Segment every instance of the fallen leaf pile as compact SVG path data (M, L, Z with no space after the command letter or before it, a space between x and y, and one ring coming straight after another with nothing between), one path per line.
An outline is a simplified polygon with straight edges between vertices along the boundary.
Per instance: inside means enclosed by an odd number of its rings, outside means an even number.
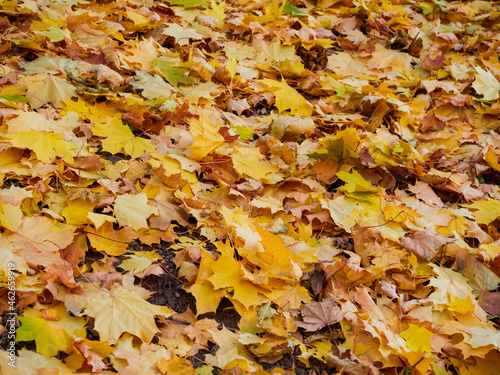
M6 1L0 4L0 227L0 310L3 335L0 362L2 374L277 374L498 375L500 359L500 59L500 13L497 1L376 0L221 0ZM15 273L16 368L8 358L9 269Z

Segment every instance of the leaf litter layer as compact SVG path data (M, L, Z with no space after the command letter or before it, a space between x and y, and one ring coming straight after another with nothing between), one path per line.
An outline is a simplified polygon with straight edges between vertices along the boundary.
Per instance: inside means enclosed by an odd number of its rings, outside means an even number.
M500 15L496 2L294 0L289 2L176 0L156 1L43 1L4 1L0 7L2 89L0 93L1 301L3 348L9 349L10 313L18 313L16 361L3 349L0 363L3 374L76 373L165 374L311 373L376 374L498 374L500 339L500 246L499 25ZM9 294L15 283L16 299Z

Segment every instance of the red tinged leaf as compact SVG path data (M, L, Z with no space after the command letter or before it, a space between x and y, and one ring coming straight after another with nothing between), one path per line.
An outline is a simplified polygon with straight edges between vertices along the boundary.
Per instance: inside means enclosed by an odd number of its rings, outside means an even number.
M445 244L453 241L454 240L449 238L443 237L438 235L433 228L426 229L428 230L418 232L411 237L406 237L401 239L402 245L408 250L413 252L417 255L424 259L429 260L433 259L436 255L440 247Z

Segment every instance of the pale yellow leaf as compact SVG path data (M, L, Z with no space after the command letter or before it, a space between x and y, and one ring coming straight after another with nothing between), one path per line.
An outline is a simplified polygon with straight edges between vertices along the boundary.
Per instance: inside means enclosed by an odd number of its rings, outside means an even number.
M471 84L477 93L483 96L483 100L488 101L499 99L500 83L496 78L489 70L485 70L477 66L475 68L476 72L475 77L475 81Z
M132 227L133 229L137 230L148 227L147 218L153 214L159 214L158 209L147 204L149 202L146 194L142 192L136 195L130 194L124 194L117 197L114 204L115 216L120 224L120 225Z
M37 81L27 85L28 89L26 95L30 100L30 106L33 108L38 108L48 103L52 104L57 108L64 108L64 101L77 96L76 88L66 80L49 74L45 74L36 77Z

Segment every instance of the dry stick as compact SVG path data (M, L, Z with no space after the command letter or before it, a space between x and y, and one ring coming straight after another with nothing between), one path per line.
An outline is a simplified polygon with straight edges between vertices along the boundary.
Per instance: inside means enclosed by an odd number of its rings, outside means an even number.
M403 213L403 211L400 211L397 215L392 218L384 223L377 225L369 226L363 227L365 226L360 226L363 228L355 235L357 236L361 233L366 229L369 229L384 226L395 220L399 215Z
M115 296L109 291L105 289L101 288L95 284L90 280L82 273L78 267L76 267L81 276L90 284L99 290L108 294L113 297Z
M34 244L41 244L13 230L7 228L1 225L0 224L0 229L9 231L14 234L20 237L30 243L38 253L42 253L42 251L37 248ZM22 250L28 250L33 251L33 249L29 249L27 248Z
M160 263L156 260L153 260L153 262L160 266L164 271L173 277L180 282L180 283L185 284L185 281L183 281L177 277L167 269L165 265Z
M384 306L391 310L396 316L398 320L398 329L401 330L401 318L397 312L392 308L386 304L383 304L383 306Z
M117 240L107 237L91 232L86 231L82 231L82 233L87 234L89 234L103 238L108 240L111 241L119 243L127 244L127 245L131 243L132 242L121 241Z

